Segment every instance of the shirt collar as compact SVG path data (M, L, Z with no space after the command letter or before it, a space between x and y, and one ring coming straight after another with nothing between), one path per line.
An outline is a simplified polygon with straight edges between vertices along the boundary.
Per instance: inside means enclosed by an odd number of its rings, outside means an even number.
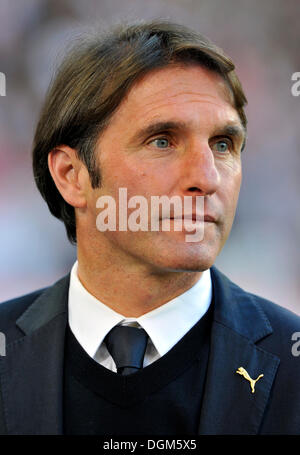
M87 291L79 280L77 273L78 262L76 261L71 271L68 303L70 328L80 344L90 356L94 357L99 347L110 330L116 325L122 322L127 323L135 320L145 329L161 357L167 352L196 324L209 308L212 295L212 288L210 270L206 270L196 284L182 294L159 307L137 318L127 318L111 309Z
M207 311L210 305L212 296L212 287L211 283L210 270L204 271L201 277L194 286L180 295L161 306L150 312L136 319L139 323L147 332L161 357L172 348L201 318Z

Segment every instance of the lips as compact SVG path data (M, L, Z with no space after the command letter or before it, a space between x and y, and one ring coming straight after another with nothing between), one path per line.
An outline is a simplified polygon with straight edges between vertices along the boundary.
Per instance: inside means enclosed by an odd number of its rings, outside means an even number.
M175 219L184 220L200 221L211 222L215 223L216 222L216 218L213 216L209 214L202 215L196 214L184 214L183 216L175 217L170 217L170 219L177 220Z
M207 214L208 215L204 215L204 221L208 222L212 222L214 223L216 222L216 218L214 216Z

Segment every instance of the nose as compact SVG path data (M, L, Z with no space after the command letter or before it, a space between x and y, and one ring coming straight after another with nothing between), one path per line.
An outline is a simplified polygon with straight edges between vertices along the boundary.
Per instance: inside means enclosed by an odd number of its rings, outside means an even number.
M184 162L182 163L181 184L183 192L190 195L192 194L202 196L211 195L216 192L220 183L220 177L219 172L216 166L214 155L208 143L203 141L197 141L187 149L184 158Z

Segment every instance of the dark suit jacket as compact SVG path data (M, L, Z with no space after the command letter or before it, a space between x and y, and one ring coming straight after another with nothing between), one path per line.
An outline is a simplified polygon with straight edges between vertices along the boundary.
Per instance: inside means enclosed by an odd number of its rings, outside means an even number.
M247 293L233 283L214 267L211 269L215 304L208 369L199 429L199 434L300 434L300 358L292 355L292 334L300 330L300 318L291 312L255 295ZM0 356L0 434L63 434L63 369L64 339L67 320L67 309L69 276L66 276L49 288L0 304L0 329L6 336L6 356ZM253 379L260 374L265 375L255 384L255 392L251 393L250 382L235 372L242 365Z

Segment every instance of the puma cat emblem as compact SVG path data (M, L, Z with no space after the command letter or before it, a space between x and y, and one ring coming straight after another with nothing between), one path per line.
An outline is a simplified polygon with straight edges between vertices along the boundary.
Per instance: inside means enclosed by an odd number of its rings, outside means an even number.
M242 367L239 367L237 371L236 369L236 373L241 375L242 376L247 380L250 382L251 390L253 394L255 391L255 385L258 380L264 376L265 375L261 374L255 380L251 378L247 371Z

